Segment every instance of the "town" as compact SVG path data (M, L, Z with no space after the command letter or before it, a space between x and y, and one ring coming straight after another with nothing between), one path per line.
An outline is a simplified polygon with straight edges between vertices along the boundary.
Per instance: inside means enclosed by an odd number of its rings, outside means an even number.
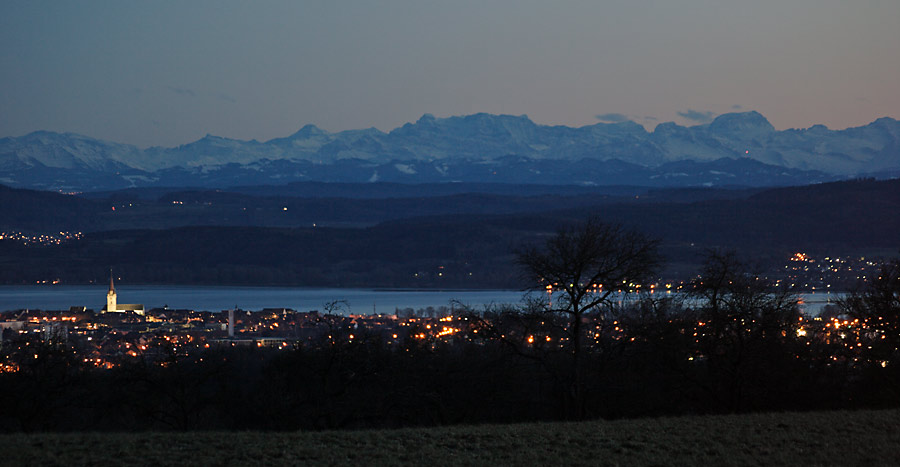
M16 362L30 346L51 344L70 348L85 364L100 368L116 368L135 360L164 364L173 358L186 357L212 348L247 347L283 350L360 342L376 343L390 349L404 349L412 342L417 345L483 344L496 309L475 310L464 306L455 308L447 306L397 309L393 314L347 314L340 301L324 304L323 310L299 311L287 308L267 308L255 311L232 309L215 312L164 307L144 310L143 305L117 303L115 288L111 281L106 306L98 312L83 306L74 306L67 310L15 310L0 312L0 347L5 347L0 372L16 372L20 363ZM882 262L860 258L817 258L797 252L774 278L762 277L775 286L805 291L832 290L832 283L862 283L882 266ZM807 346L817 342L840 346L847 351L841 358L858 359L852 351L862 349L862 337L870 333L865 322L848 318L835 303L828 303L810 313L800 315L795 331ZM547 323L546 329L537 328L518 337L525 345L562 348L570 330L565 324L560 328L556 323ZM597 331L587 333L593 340L631 338L627 319L615 320L607 333L606 314L596 313L587 315L588 327ZM691 282L652 284L643 288L648 299L683 300L693 287ZM697 337L703 334L705 322L697 319L680 332ZM554 287L548 285L545 292L537 293L552 304ZM797 305L805 305L798 296ZM703 359L702 354L690 358Z
M17 231L4 231L0 233L0 241L4 240L19 243L23 245L60 245L65 243L83 238L83 232L69 232L35 233L30 234Z

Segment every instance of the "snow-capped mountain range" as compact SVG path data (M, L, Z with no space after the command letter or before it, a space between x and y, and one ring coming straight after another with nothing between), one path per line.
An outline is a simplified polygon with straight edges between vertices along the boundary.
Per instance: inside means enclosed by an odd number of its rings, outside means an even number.
M155 147L144 149L74 134L39 131L21 137L0 138L0 183L18 187L80 191L156 185L183 186L221 186L284 183L307 180L352 182L385 181L420 183L449 181L566 184L628 184L654 186L803 184L862 175L900 175L900 121L884 117L864 126L833 131L819 124L810 128L778 131L759 113L752 112L723 114L708 124L686 127L670 123L659 124L651 133L634 122L602 123L580 127L538 125L525 116L478 114L437 119L429 114L386 133L373 128L330 133L308 124L290 136L262 142L237 140L209 135L192 143L172 148Z

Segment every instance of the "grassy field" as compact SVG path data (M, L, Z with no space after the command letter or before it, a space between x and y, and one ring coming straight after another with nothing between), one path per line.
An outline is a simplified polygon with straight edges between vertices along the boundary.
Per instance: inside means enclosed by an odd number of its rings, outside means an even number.
M572 423L466 426L423 429L295 433L228 432L103 434L99 433L7 435L0 436L0 462L4 465L393 465L609 465L760 466L783 465L900 465L900 410L794 413L669 418Z

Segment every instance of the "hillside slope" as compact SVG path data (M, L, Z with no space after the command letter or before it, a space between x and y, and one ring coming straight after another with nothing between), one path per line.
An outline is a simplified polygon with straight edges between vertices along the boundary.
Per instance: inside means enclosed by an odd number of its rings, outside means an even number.
M0 448L4 453L3 462L12 465L254 465L528 465L735 466L857 465L872 466L900 465L900 411L896 410L761 414L535 424L464 426L391 430L286 433L254 432L226 433L72 433L0 435Z

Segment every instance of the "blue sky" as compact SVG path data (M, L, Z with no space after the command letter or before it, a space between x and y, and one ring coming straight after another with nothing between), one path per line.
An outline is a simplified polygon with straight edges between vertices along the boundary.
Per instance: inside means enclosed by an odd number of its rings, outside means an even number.
M580 126L607 120L631 119L649 128L664 120L693 125L722 113L751 109L761 111L777 128L804 128L820 122L834 128L863 125L881 116L900 116L900 0L733 0L487 1L173 1L45 2L8 0L0 5L0 136L18 136L34 130L68 131L139 146L184 144L210 133L234 138L263 140L288 135L310 122L330 131L371 127L389 130L429 112L439 117L480 112L526 114L538 123Z

